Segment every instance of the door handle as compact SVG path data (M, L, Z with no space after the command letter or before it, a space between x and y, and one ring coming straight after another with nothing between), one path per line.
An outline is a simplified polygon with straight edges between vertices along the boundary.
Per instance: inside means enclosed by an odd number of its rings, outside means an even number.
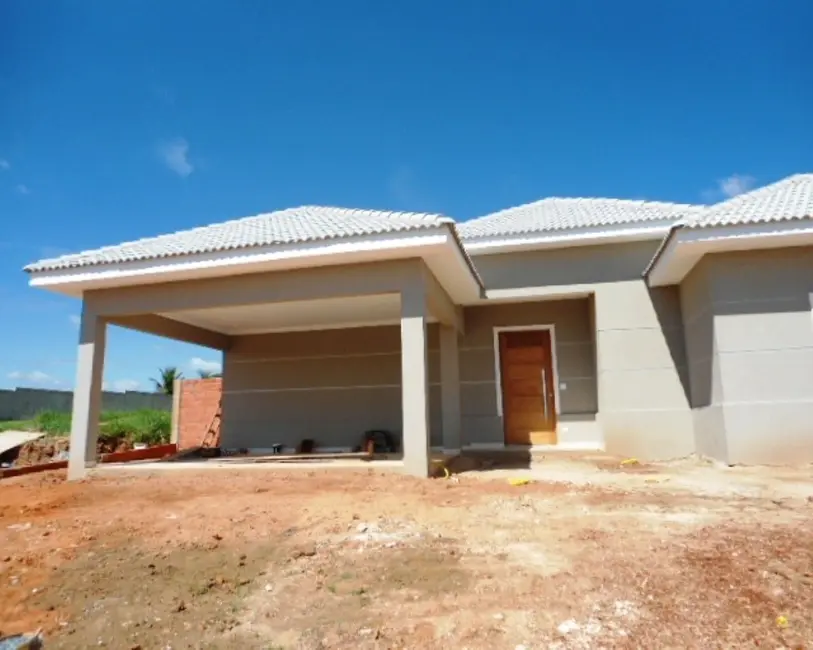
M546 422L549 418L548 409L548 399L547 384L546 369L542 367L541 372L541 376L543 396L543 410Z

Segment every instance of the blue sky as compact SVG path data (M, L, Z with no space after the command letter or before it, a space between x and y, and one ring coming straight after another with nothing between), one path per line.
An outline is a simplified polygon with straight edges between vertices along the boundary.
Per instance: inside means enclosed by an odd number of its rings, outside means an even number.
M809 47L813 5L809 0L668 2L494 1L205 1L30 2L11 0L0 3L0 297L6 307L0 319L0 385L72 386L79 302L29 288L20 267L35 259L307 203L434 211L464 219L550 195L605 196L705 202L800 171L813 171L813 69ZM145 387L160 365L179 365L188 373L219 360L217 353L113 328L104 375L109 388Z

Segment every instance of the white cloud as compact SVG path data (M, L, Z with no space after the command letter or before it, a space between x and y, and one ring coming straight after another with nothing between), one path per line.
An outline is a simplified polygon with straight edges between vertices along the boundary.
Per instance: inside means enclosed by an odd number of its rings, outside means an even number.
M166 166L171 170L183 177L187 177L194 171L194 167L189 160L189 144L185 139L179 138L159 145L158 150L159 155Z
M222 368L221 363L217 361L211 361L196 357L195 357L190 360L189 365L194 371L202 371L208 373L220 373Z
M753 188L756 179L753 176L734 174L726 178L718 180L718 186L719 190L725 197L730 198L746 192Z
M27 372L15 371L8 374L8 378L22 383L38 385L57 385L61 383L59 380L39 370L33 370L35 371Z
M752 176L740 174L732 174L731 176L717 180L715 187L702 191L702 197L707 202L712 203L731 198L751 190L754 186L756 179Z
M68 316L68 317L70 324L74 326L74 327L78 327L81 323L81 317L78 315L72 314Z
M0 170L4 171L9 170L11 166L8 160L4 159L0 159Z
M141 386L140 382L136 380L130 379L121 379L110 382L110 388L114 391L119 392L132 391L139 390Z
M18 184L15 188L17 192L21 194L26 195L30 194L30 189L24 184Z

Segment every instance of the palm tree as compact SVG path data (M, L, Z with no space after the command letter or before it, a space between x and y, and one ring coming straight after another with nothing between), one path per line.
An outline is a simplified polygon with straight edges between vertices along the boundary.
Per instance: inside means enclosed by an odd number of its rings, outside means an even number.
M151 379L155 386L155 392L171 395L173 394L175 380L179 380L183 378L183 374L175 366L170 366L163 368L159 368L160 380L155 379Z
M199 370L198 372L199 378L204 379L213 378L217 378L221 377L221 372L215 372L204 370Z

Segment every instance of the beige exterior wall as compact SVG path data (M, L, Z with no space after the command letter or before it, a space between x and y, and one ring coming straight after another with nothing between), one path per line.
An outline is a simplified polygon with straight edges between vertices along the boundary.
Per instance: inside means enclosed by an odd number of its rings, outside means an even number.
M727 455L721 458L731 463L776 463L813 461L813 319L811 315L811 295L813 291L813 246L709 255L696 270L707 288L710 316L703 316L703 320L712 322L713 362L705 367L698 366L697 382L700 387L709 385L713 403L721 404ZM699 338L706 341L710 336L707 329ZM692 289L683 289L684 296Z
M268 448L277 442L295 448L303 438L312 438L321 447L353 447L360 445L363 432L372 429L386 429L400 437L402 433L401 352L401 335L399 326L381 326L235 337L233 345L224 355L224 403L222 445L228 447ZM440 445L442 441L440 399L438 325L430 325L428 329L431 445Z
M137 316L134 327L147 329L155 319L143 315L166 314L171 317L172 312L177 311L271 303L400 293L417 285L431 284L435 295L433 279L420 258L385 262L310 268L285 271L258 273L88 291L84 296L84 305L94 313L122 323L128 317Z
M383 429L402 435L400 331L397 326L282 333L237 337L224 356L224 389L223 446L231 447L267 448L276 443L295 446L304 438L313 438L323 447L352 447L359 444L364 430ZM594 347L589 323L590 300L581 299L465 308L464 313L466 332L459 339L460 378L463 445L504 443L502 421L498 413L494 337L494 327L552 324L555 328L560 404L560 442L598 448L603 444L596 421L597 399ZM442 446L440 379L439 325L431 324L428 329L431 445Z
M689 375L691 404L693 411L696 450L699 454L724 461L728 460L728 453L723 415L724 396L717 348L714 333L713 297L709 281L708 259L703 259L684 280L680 287L680 295L684 321L684 327Z
M363 431L380 427L401 435L405 427L405 470L416 475L427 475L429 433L440 443L440 382L428 377L430 364L417 357L426 353L426 322L433 318L452 328L459 327L460 313L420 258L395 261L212 278L87 292L83 302L90 315L148 331L166 329L174 311L179 311L360 296L397 294L402 308L393 327L362 330L351 329L303 334L280 334L270 337L226 337L188 326L169 328L173 334L181 331L224 348L224 391L222 444L227 447L269 447L277 443L295 447L304 438L314 439L320 447L354 447L361 444ZM430 367L437 369L438 344L436 335ZM90 373L91 356L81 369ZM452 405L451 394L447 394L447 405ZM446 419L451 421L455 413L449 412Z
M411 373L410 350L423 351L423 327L427 315L466 330L458 337L462 445L501 445L504 433L498 407L494 332L497 327L554 325L560 444L606 448L610 452L644 458L680 457L696 451L732 463L813 461L813 247L708 255L695 267L680 287L648 288L641 275L659 242L641 242L476 256L474 262L488 290L541 289L549 298L455 308L420 260L262 274L88 292L85 296L74 421L75 449L92 444L104 346L104 326L110 322L224 348L223 446L233 447L295 446L306 437L323 447L355 447L367 429L387 429L401 437L405 399L424 413L423 378L429 373L428 426L432 445L443 444L438 324L428 325L426 374L422 360ZM417 297L416 326L409 328L407 355L402 354L402 325L230 337L167 320L177 310L379 294ZM88 458L77 452L72 458L72 476L78 476ZM406 381L408 395L401 390L403 376L418 378ZM425 442L425 418L418 428ZM449 405L457 397L447 391Z
M675 287L649 290L641 274L660 243L655 241L478 256L475 263L488 290L533 287L555 288L563 294L590 292L593 297L593 308L587 316L594 324L598 397L598 423L607 451L644 458L664 458L684 456L694 451L693 422L688 393L688 377L679 293Z
M579 292L580 297L467 307L462 311L466 331L459 339L462 445L500 445L505 438L498 408L494 328L539 325L555 326L560 445L605 448L618 454L663 458L687 455L694 450L692 411L689 404L688 380L679 291L674 287L650 291L640 277L657 244L653 242L483 256L474 259L488 290L556 286L565 294ZM266 447L277 442L293 446L304 438L312 438L325 447L355 446L366 429L381 428L401 434L400 336L397 326L236 337L224 358L224 446ZM442 445L438 335L435 324L429 327L430 430L432 445Z
M495 328L540 325L554 325L555 346L559 420L558 441L563 444L600 448L603 443L600 430L596 422L597 400L594 345L590 325L590 300L578 299L534 302L470 307L464 310L466 330L460 341L460 365L463 441L464 445L500 444L504 442L503 424L498 409L498 387L496 381Z

